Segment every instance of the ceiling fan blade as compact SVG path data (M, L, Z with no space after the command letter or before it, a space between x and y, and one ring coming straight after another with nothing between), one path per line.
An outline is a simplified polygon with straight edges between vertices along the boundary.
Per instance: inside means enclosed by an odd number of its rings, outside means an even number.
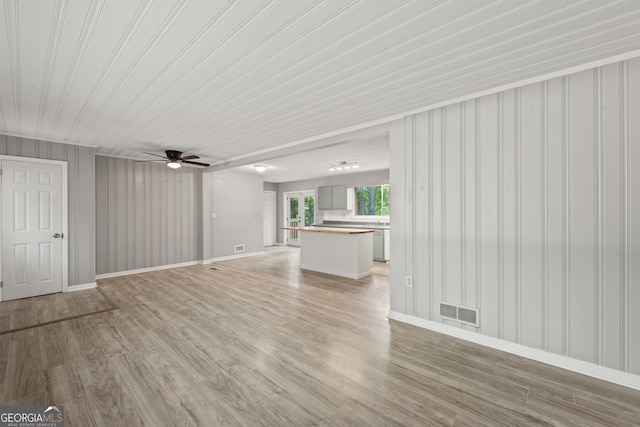
M183 160L182 163L198 165L199 166L209 167L210 165L210 164L198 162L191 161L187 160Z
M135 162L165 162L168 160L166 159L157 159L152 160L135 160Z
M191 160L200 158L199 156L195 155L189 155L185 156L182 156L181 159L184 160Z
M168 159L167 157L158 155L156 154L145 152L142 153L154 156L159 157L160 157L164 159Z

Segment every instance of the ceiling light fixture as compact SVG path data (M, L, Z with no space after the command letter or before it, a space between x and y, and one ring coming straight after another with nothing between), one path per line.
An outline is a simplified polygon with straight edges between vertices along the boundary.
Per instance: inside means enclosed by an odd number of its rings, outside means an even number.
M173 159L166 163L167 166L173 169L177 169L181 167L181 162L177 160Z
M261 173L264 172L267 168L267 166L265 165L255 165L254 167L256 170L257 171Z
M359 166L358 162L354 161L340 161L339 163L331 164L330 163L329 171L335 171L348 170L352 168L355 169L359 167Z

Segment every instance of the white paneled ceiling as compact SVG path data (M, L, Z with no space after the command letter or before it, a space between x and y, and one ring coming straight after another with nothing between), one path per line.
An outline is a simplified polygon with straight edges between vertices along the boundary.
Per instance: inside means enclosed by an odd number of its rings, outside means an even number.
M144 151L160 152L168 148L198 154L215 164L427 106L491 88L640 49L640 1L497 0L366 0L0 0L0 133L97 147L97 153L137 157Z

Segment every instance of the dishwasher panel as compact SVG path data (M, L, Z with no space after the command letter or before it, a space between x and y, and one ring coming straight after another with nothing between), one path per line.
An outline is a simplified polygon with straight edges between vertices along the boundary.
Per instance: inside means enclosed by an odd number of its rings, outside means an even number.
M375 230L373 237L373 259L376 261L385 261L384 244L384 230Z

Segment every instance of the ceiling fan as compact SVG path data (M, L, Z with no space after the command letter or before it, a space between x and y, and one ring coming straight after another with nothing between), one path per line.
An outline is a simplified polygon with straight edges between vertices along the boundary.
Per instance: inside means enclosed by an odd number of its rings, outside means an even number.
M164 160L148 160L151 161L166 161L167 166L171 168L176 169L180 168L183 163L206 167L210 166L210 164L206 163L192 161L192 160L201 158L196 155L191 155L183 156L181 151L173 150L165 150L166 156L161 156L156 154L145 152L147 154L158 157L160 157Z

